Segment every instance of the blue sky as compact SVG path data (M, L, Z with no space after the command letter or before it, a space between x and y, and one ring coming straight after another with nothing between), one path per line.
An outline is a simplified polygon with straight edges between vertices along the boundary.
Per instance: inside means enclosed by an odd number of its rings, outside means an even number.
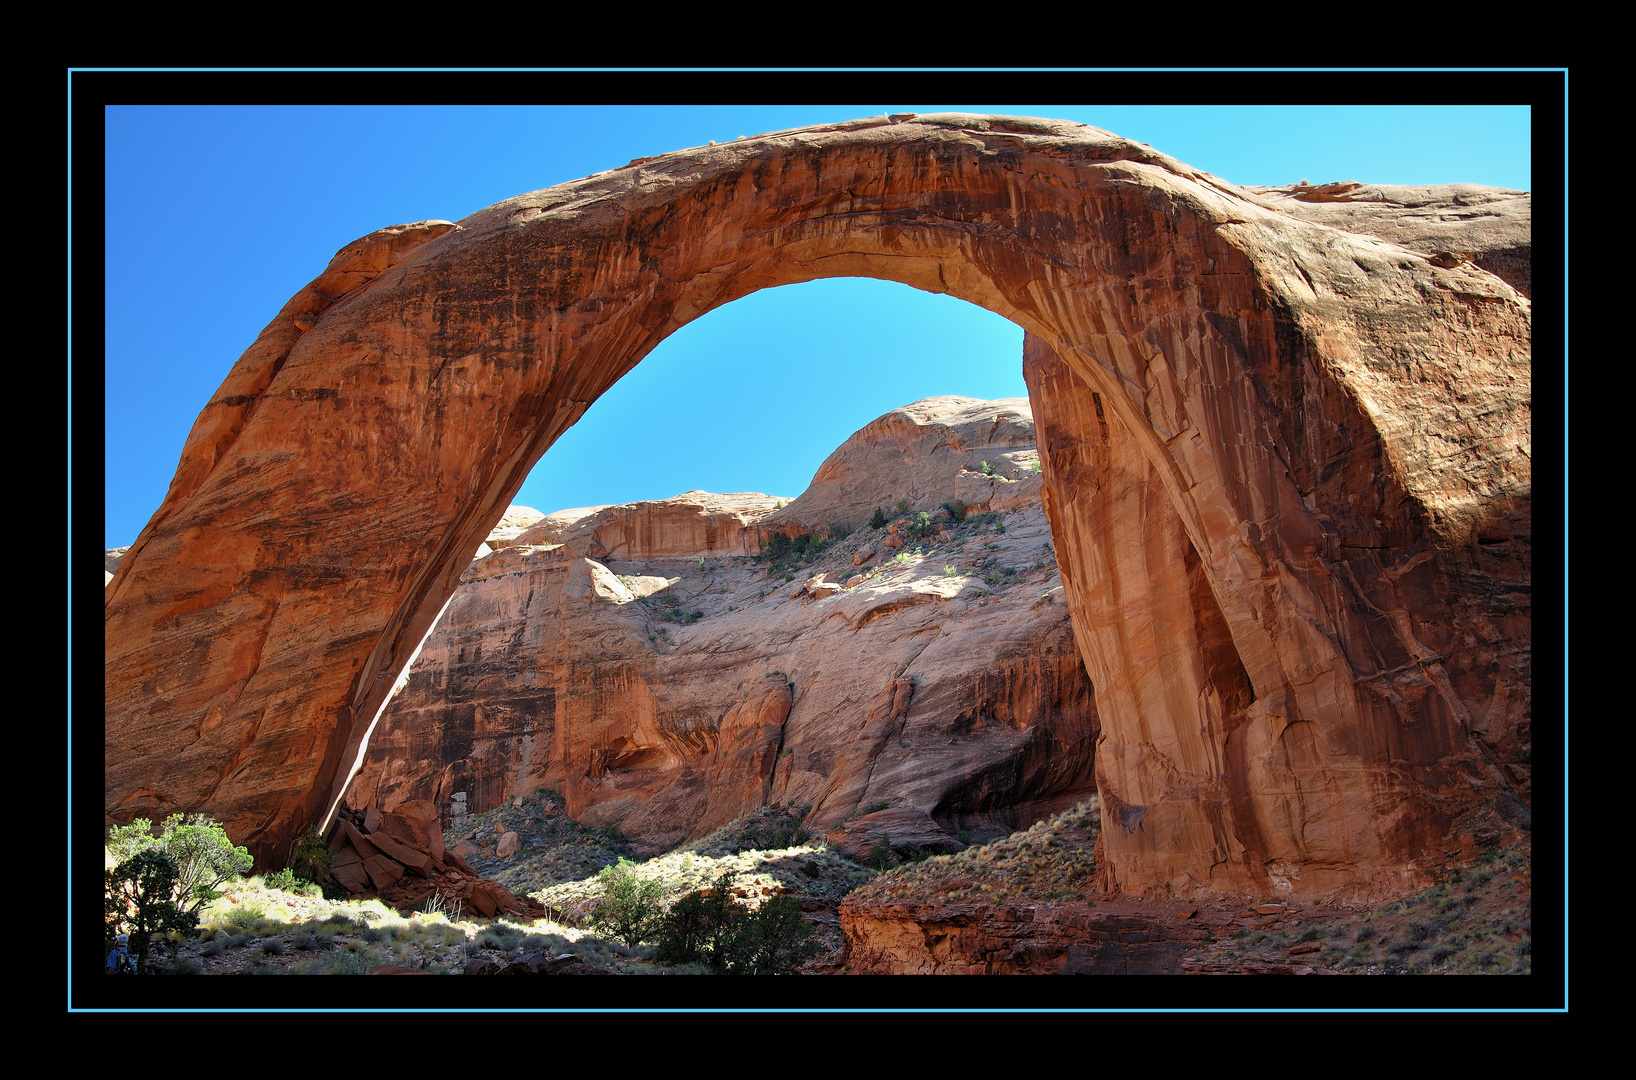
M1341 180L1407 184L1469 182L1530 190L1530 111L1527 106L1459 107L928 105L882 103L838 106L368 107L111 107L106 110L105 544L129 545L162 500L188 429L236 359L289 297L320 272L337 249L374 228L428 218L457 219L511 196L622 165L633 158L774 130L891 112L967 111L1054 117L1088 123L1143 142L1234 183L1250 185ZM827 453L860 426L893 407L933 394L1022 396L1020 329L979 308L891 283L844 279L766 290L710 313L669 337L551 449L514 501L543 510L671 496L690 488L797 495Z

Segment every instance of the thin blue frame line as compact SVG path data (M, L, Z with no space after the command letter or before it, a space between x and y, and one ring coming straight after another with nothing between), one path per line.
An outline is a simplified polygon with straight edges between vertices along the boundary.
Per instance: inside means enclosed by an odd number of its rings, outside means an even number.
M1569 668L1570 582L1569 489L1571 478L1568 433L1570 346L1569 225L1569 93L1567 72L1563 71L1563 254L1563 517L1563 634L1563 743L1564 749L1563 776L1563 1002L1567 1008L1571 955L1570 941L1569 852L1569 802L1568 797L1569 728L1571 713Z
M1568 69L1560 67L987 67L983 68L935 66L931 67L739 67L723 68L701 67L108 67L68 68L69 72L119 73L124 72L249 73L306 72L329 73L399 73L403 72L498 73L776 73L940 73L945 72L1018 74L1031 73L1186 73L1373 73L1508 73L1559 72L1566 75Z
M66 367L67 392L68 536L73 538L73 435L72 428L73 406L73 250L72 246L73 168L72 74L68 80L68 126L67 191L69 212L67 216L67 360ZM73 638L72 627L74 587L73 543L70 539L68 555L67 678L66 752L68 809L66 829L69 897L75 897L73 848L74 844L73 755ZM67 987L69 1007L72 1011L74 970L73 953L70 949ZM74 905L70 902L64 914L68 921L64 941L77 940L72 927Z
M772 1014L815 1013L833 1014L856 1013L922 1014L937 1013L1031 1014L1144 1013L1369 1013L1373 1014L1412 1013L1458 1014L1463 1013L1542 1013L1567 1011L1559 1007L1426 1008L1367 1007L1336 1009L1313 1007L1285 1008L1217 1008L1201 1007L1151 1008L1129 1007L1091 1008L991 1008L971 1007L934 1009L912 1008L779 1008L769 1007L723 1008L604 1008L582 1007L543 1008L394 1008L382 1006L337 1008L301 1007L256 1008L252 1007L142 1008L89 1007L72 1011L92 1013L443 1013L507 1014L574 1013L683 1013L687 1014L742 1013Z

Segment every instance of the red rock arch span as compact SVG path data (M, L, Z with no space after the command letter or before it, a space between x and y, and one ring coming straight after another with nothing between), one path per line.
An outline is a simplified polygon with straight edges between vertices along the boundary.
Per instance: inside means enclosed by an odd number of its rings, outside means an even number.
M1129 890L1385 894L1416 883L1444 853L1493 833L1526 797L1529 304L1502 282L1464 263L1446 269L1396 246L1298 221L1258 198L1128 140L1066 122L950 115L877 118L671 153L501 203L461 220L386 228L349 246L262 331L196 422L168 495L106 588L106 814L111 821L197 809L221 816L235 838L274 860L337 800L368 727L475 550L541 454L592 402L677 326L753 290L828 276L874 276L964 298L1023 325L1065 576L1106 735L1097 766L1109 816L1104 864L1111 884Z

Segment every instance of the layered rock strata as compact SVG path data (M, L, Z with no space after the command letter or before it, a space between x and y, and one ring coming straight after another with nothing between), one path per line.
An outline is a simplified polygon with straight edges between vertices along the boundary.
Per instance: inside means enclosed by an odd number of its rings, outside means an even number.
M200 414L167 497L105 589L106 819L208 811L258 854L274 857L339 802L383 704L532 465L604 390L678 326L754 290L827 276L876 276L963 298L1011 319L1047 345L1131 435L1192 546L1254 697L1241 756L1210 764L1269 838L1257 854L1266 875L1308 893L1404 892L1420 878L1441 807L1504 814L1522 798L1507 754L1484 758L1491 741L1527 746L1531 305L1524 294L1451 249L1435 255L1309 220L1302 202L1239 189L1140 144L1079 124L1021 118L899 114L678 151L506 201L462 220L392 227L350 245L272 321ZM1182 803L1182 791L1133 731L1110 739L1103 764L1133 777L1131 829L1155 806L1177 808L1180 834L1108 850L1109 873L1127 890L1240 889L1256 877ZM1371 230L1376 206L1357 201L1348 229ZM1218 715L1195 704L1192 719L1165 719L1171 732ZM1440 613L1421 623L1411 597L1436 599ZM1202 756L1212 741L1195 731L1176 744ZM1090 550L1099 538L1062 536L1059 545ZM1085 412L1073 437L1100 438ZM1151 766L1107 760L1135 749Z
M386 710L347 802L358 809L423 798L480 811L543 786L560 790L573 817L660 844L698 838L760 806L808 806L807 825L818 833L851 819L868 845L885 829L897 843L954 851L961 831L1008 831L1086 795L1094 786L1095 711L1050 554L1027 402L937 397L891 412L846 440L799 499L702 493L598 510L568 523L554 514L472 564L400 693ZM883 529L858 528L790 576L751 558L762 538L833 521L866 522L877 507L895 508L901 498L910 508ZM991 523L961 525L938 504L959 499L977 516L998 504L1012 509ZM921 505L937 511L924 536L911 536ZM985 460L1017 476L983 473Z

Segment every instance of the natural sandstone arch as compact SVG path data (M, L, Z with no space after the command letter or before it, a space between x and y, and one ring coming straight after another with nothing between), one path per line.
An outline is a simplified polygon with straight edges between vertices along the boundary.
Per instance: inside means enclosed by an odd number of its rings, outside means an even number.
M351 245L261 333L196 422L169 493L106 589L106 810L110 821L191 809L221 815L235 838L274 860L336 801L371 721L454 588L459 573L539 457L591 402L679 325L753 290L827 276L877 276L960 297L1016 321L1033 337L1035 412L1059 423L1053 481L1066 575L1107 738L1099 769L1118 826L1106 830L1110 882L1125 889L1389 893L1404 888L1526 790L1529 303L1496 278L1463 264L1446 269L1399 247L1296 220L1254 197L1142 146L1078 124L1009 118L900 116L798 130L661 156L501 203L462 220L384 229ZM1133 595L1116 539L1092 531L1088 500L1101 485L1126 499L1150 580L1184 585L1197 625L1149 632L1150 649L1102 649L1106 611L1154 619L1181 609L1164 587ZM1117 691L1123 665L1188 666L1192 700Z

